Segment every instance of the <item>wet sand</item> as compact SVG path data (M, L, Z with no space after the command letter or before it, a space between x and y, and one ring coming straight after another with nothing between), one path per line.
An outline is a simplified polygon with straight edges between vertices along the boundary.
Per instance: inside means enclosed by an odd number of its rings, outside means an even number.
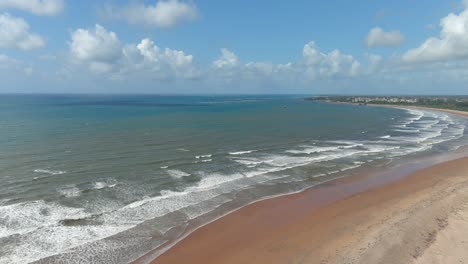
M461 158L447 161L434 159L429 161L422 161L389 170L376 173L376 169L358 171L356 175L332 181L296 194L287 195L257 202L240 209L196 230L153 261L155 263L353 263L468 263L468 159L466 150L458 154ZM448 113L461 114L447 109Z
M296 194L279 197L262 201L249 205L197 230L156 259L153 263L414 263L452 263L449 258L454 258L468 264L468 223L465 221L468 213L468 158L461 158L418 171L398 180L376 187L372 177L358 177L352 180L344 178L331 184ZM451 252L445 254L445 248Z

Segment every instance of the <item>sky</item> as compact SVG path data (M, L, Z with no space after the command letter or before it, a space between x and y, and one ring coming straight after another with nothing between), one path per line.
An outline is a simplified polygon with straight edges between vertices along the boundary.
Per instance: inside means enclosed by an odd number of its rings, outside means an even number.
M96 1L46 0L0 0L0 93L140 93L163 94L468 94L468 0L365 0L345 1L331 0L259 1L165 0Z

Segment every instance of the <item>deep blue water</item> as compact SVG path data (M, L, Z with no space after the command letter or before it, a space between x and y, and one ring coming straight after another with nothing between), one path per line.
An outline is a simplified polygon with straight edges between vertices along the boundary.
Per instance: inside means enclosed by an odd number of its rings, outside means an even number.
M0 263L22 263L40 260L47 264L65 258L70 263L78 263L83 256L96 263L125 263L182 234L174 231L178 228L208 221L220 214L266 196L297 191L342 174L357 167L383 160L399 159L408 155L450 151L466 143L464 119L446 114L426 111L330 104L307 101L300 96L188 96L28 95L0 95Z

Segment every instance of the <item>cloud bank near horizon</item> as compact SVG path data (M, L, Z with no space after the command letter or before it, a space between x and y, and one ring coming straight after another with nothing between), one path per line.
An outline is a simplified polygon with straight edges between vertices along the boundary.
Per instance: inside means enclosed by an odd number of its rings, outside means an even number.
M468 49L468 1L464 1L463 10L458 13L451 13L440 20L440 31L438 35L426 39L418 46L408 48L399 54L395 52L389 56L375 53L375 49L393 49L402 46L407 38L397 29L386 30L378 26L372 27L364 38L364 42L370 51L364 54L352 55L338 49L324 50L313 40L303 44L302 53L294 59L280 63L274 63L270 61L252 61L244 58L233 50L223 47L219 47L219 56L207 63L201 63L197 56L186 51L170 47L162 47L155 40L145 36L128 41L122 41L117 32L97 22L94 26L71 28L65 45L66 49L56 53L39 56L41 63L49 63L55 66L55 70L51 71L44 70L36 64L16 58L3 51L14 50L27 53L39 51L47 46L46 37L34 32L36 28L28 23L25 18L7 13L8 10L19 10L30 13L35 16L56 16L64 11L66 3L62 0L43 0L21 1L0 0L0 14L0 49L1 72L20 74L57 85L69 82L77 82L81 80L98 85L126 85L131 84L176 87L191 85L195 87L208 87L212 90L223 86L233 89L237 87L254 87L257 92L272 86L282 90L294 86L304 90L310 87L327 85L333 87L357 87L361 85L380 85L386 82L386 88L415 84L423 84L422 80L430 80L433 85L448 80L454 83L461 83L468 79L467 69ZM124 22L133 27L140 26L165 30L187 23L195 22L201 12L193 1L171 0L160 0L150 4L132 1L126 5L105 5L97 12L108 19Z

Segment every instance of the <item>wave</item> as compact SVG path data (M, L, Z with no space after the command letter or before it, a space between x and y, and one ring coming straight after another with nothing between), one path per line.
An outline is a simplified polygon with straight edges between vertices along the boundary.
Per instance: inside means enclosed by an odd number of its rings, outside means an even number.
M66 171L59 170L55 170L39 169L34 169L33 172L38 173L53 175L59 175L67 173Z
M431 140L444 140L441 136L449 132L459 136L464 131L464 127L445 129L435 125L431 131L417 131L415 137L394 137L386 135L379 138L390 140L344 141L320 141L320 146L302 145L290 150L281 149L275 154L254 150L231 152L229 159L237 163L226 172L192 172L201 180L188 187L179 187L178 191L170 190L163 190L157 196L144 197L110 211L92 214L82 208L73 208L41 201L34 203L17 204L10 207L0 205L0 236L21 235L19 245L2 257L0 262L15 263L28 262L63 252L68 249L107 237L129 229L148 220L166 215L175 211L181 212L189 219L193 219L209 212L227 202L232 201L233 193L256 185L260 183L284 182L290 179L296 180L300 177L293 174L294 170L283 173L284 170L317 163L343 159L343 166L327 167L328 172L315 174L309 177L320 178L355 168L373 160L377 160L383 155L389 156L398 155L430 148ZM176 179L193 175L181 170L166 170L169 166L160 166L168 175ZM112 188L117 184L111 180L94 182L93 189ZM59 191L66 197L73 197L79 189L74 186L67 186ZM63 225L64 221L82 221L91 219L97 223L92 225ZM200 163L212 161L212 154L196 156ZM172 227L168 223L164 228L156 230L162 234ZM411 121L416 122L423 118L416 115ZM256 151L254 155L241 156ZM427 142L419 144L415 142L423 140ZM403 141L404 138L416 141ZM177 165L187 171L186 167ZM50 246L44 249L44 244Z
M395 126L397 127L404 128L410 125L424 117L425 113L426 112L410 109L400 108L408 112L413 117L409 117L402 121L396 123Z
M258 150L248 150L246 151L241 151L233 152L229 152L229 155L239 155L248 154L256 151Z
M331 146L308 146L320 155L312 156L297 156L278 154L270 154L260 153L254 157L234 157L230 159L242 165L244 170L228 174L219 173L199 174L201 180L193 186L188 187L179 192L169 191L161 192L161 196L152 197L132 203L117 213L110 214L107 219L118 219L117 215L126 216L125 223L138 223L146 218L165 214L182 208L189 218L197 217L210 211L212 207L195 208L194 206L208 199L212 199L224 193L228 193L234 190L238 191L253 184L275 178L268 174L317 162L330 161L345 158L350 158L350 165L340 169L315 175L314 177L323 177L359 167L366 162L360 160L356 161L356 157L371 155L372 159L366 159L367 163L377 159L372 155L380 153L390 156L427 149L426 145L414 147L399 145L393 145L397 142L404 144L398 137L393 138L386 134L385 138L392 138L384 144L380 141L330 141ZM329 148L323 151L317 151L317 148ZM298 151L307 151L306 147ZM245 153L233 152L240 155ZM215 202L213 206L220 206ZM253 170L251 166L255 166Z
M345 145L335 146L331 146L315 147L317 146L306 147L302 150L288 150L284 151L287 153L296 154L308 154L326 152L333 151L341 149L347 149L362 146L362 144L348 144L345 142L336 142L334 143L338 143L347 144Z
M112 188L116 186L118 184L111 181L98 181L93 183L93 189L98 190L106 188Z
M61 195L67 198L76 197L80 196L81 195L81 191L78 187L74 186L69 186L57 190Z
M50 204L40 200L40 201L20 203L3 206L0 206L0 238L18 234L25 234L46 226L55 226L63 219L70 218L70 219L87 217L89 214L85 213L84 209L67 207L56 204Z
M166 170L166 171L169 175L170 176L176 179L181 179L179 178L190 176L191 174L185 172L180 170Z
M260 160L256 158L234 158L230 160L232 160L241 164L247 165L248 166L257 165L265 162L264 160Z
M183 148L180 148L176 149L176 150L184 152L188 152L191 150Z
M203 155L195 156L196 159L208 158L212 157L212 154L205 154L207 155Z
M284 151L287 153L296 154L307 154L318 153L323 152L336 150L340 148L341 147L333 146L331 147L316 147L306 148L302 150L288 150Z
M0 238L15 236L16 243L14 247L9 247L8 251L0 257L0 263L28 263L36 261L40 259L65 252L82 244L100 240L128 229L131 226L125 225L88 225L84 226L70 225L63 225L64 221L78 221L86 218L91 215L82 208L75 208L64 206L54 203L48 203L40 199L39 201L14 204L6 206L0 206Z
M394 129L393 131L405 133L417 133L422 132L418 129Z

